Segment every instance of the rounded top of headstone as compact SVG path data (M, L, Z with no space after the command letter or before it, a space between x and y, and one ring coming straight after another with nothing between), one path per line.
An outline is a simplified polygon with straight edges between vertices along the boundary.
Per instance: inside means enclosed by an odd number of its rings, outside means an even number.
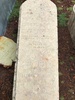
M27 3L27 7L29 5L30 6L31 4L31 6L35 5L38 6L40 4L46 4L44 3L49 4L47 5L54 9L57 9L56 3L55 5L51 0L27 0L21 5L21 9L22 7L25 8Z

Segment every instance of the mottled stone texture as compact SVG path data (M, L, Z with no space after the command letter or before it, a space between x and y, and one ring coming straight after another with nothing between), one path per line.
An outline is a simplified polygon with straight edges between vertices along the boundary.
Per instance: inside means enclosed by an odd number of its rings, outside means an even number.
M20 13L19 26L19 30L18 45L19 43L18 52L17 71L17 77L14 81L14 86L16 83L16 87L14 87L14 94L15 94L13 100L59 100L59 91L58 66L58 40L57 21L57 9L56 5L49 0L27 0L26 2L22 4Z
M68 29L69 29L72 40L74 47L75 50L75 4L73 7L73 12L71 14L68 24Z

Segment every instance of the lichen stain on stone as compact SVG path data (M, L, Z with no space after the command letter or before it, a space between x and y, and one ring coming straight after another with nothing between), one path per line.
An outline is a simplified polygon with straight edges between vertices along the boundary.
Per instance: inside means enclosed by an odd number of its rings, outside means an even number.
M4 49L4 47L0 46L0 50Z
M47 57L43 57L43 60L48 61L49 59Z
M0 37L0 39L1 41L2 37Z

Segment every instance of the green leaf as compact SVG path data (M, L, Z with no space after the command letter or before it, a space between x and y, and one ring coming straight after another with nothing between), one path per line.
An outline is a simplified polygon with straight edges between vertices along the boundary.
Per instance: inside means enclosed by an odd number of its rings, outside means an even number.
M68 19L66 14L64 13L60 14L59 14L58 18L59 26L67 26L67 23Z
M59 98L61 99L59 100L65 100L63 96Z
M9 15L9 20L10 20L17 17L18 19L19 15L19 10L21 3L17 0L14 7L10 16Z

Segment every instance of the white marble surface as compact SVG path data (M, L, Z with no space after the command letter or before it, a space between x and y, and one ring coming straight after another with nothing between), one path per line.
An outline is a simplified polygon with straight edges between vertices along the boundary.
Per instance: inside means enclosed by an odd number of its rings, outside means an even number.
M58 69L58 39L57 20L57 9L54 3L53 3L49 0L29 0L22 4L20 12L19 27L19 31L18 44L19 42L18 52L17 71L16 86L14 91L16 92L15 99L13 100L59 100L59 88Z

